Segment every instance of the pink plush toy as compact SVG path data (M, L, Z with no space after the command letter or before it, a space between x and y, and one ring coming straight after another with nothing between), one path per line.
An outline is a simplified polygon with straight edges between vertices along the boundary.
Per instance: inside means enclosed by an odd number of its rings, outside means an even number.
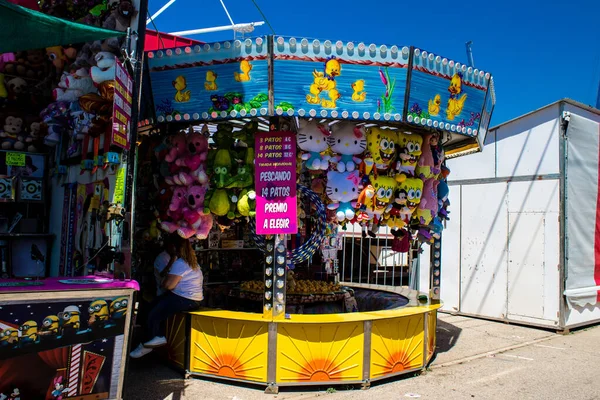
M355 170L357 166L361 164L362 159L356 156L362 154L366 150L367 144L366 134L363 127L359 127L349 123L339 123L333 126L331 136L327 137L332 152L340 154L331 159L332 163L335 164L339 172L351 172Z
M181 221L183 217L183 210L186 203L186 195L187 189L184 187L176 187L173 191L173 195L171 201L167 214L173 222L163 221L161 224L161 228L167 232L172 233L176 231L180 226L179 221Z
M430 133L426 133L423 138L422 148L422 153L418 161L416 168L416 176L424 180L434 177L433 168L434 170L434 160L432 151L431 146L432 139L434 134Z
M203 220L201 216L203 213L204 198L207 191L207 186L193 185L187 190L186 197L187 206L183 210L183 216L186 224L179 227L177 231L180 236L187 239L197 234L197 230L201 227Z
M436 179L431 178L424 181L422 197L415 215L420 225L429 225L437 214L438 210L437 187L440 182Z
M165 160L169 163L173 163L180 157L186 153L187 147L187 142L185 133L180 132L171 139L171 147L168 154L165 156Z

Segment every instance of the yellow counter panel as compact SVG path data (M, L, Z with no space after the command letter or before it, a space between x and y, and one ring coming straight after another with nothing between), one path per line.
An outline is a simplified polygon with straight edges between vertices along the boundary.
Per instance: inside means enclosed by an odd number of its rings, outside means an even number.
M272 388L285 385L335 384L340 383L349 384L360 383L368 387L371 381L423 369L431 359L435 350L435 334L438 309L442 306L439 302L382 311L335 314L293 314L284 319L271 320L260 314L210 309L206 309L179 315L171 319L168 324L168 360L175 366L185 371L186 375L205 376L224 379L265 384Z

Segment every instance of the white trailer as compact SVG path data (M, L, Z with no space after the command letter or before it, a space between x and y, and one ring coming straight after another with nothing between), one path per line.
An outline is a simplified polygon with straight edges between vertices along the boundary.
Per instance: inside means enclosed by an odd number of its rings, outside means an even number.
M571 100L564 99L490 129L485 138L483 152L448 161L451 209L450 219L442 239L442 261L441 297L444 302L443 311L555 329L562 331L600 321L600 222L599 167L600 111ZM428 257L423 257L421 264L422 286L428 279Z

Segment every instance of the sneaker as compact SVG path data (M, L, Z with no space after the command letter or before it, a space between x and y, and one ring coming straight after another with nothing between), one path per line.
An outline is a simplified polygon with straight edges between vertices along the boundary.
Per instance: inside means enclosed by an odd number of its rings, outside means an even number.
M167 344L167 340L166 337L163 337L157 336L155 337L149 341L143 344L144 347L149 348L154 348L163 346Z
M130 353L130 357L136 359L140 358L149 353L153 351L152 350L151 348L147 348L142 344L140 344L137 348Z

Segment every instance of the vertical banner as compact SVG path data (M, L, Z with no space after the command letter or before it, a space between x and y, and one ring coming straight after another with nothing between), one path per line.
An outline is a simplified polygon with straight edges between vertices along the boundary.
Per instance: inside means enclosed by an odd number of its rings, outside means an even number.
M294 133L290 132L262 132L255 135L255 181L257 195L256 200L256 234L296 234L298 229L297 222L296 177L296 149Z
M112 144L120 147L124 149L129 149L130 145L130 128L132 100L133 84L132 80L127 71L118 59L115 67L115 85L113 106L112 129Z

